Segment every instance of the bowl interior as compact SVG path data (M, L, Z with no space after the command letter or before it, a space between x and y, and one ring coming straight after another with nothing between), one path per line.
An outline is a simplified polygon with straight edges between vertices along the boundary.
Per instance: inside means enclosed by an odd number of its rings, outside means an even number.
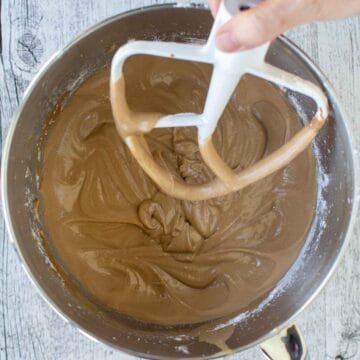
M60 95L72 90L98 68L109 64L116 48L130 39L150 39L186 42L206 39L212 23L211 15L206 9L164 6L140 10L117 16L93 28L76 40L50 62L32 84L25 96L20 111L15 119L16 125L10 132L3 173L5 210L10 232L17 244L17 248L30 276L56 310L91 336L115 347L141 356L154 357L190 357L215 355L220 349L209 341L201 341L197 336L202 328L196 327L165 328L144 325L113 313L95 304L73 286L64 286L63 279L54 271L46 253L49 249L47 238L40 230L36 210L38 193L37 170L38 143L40 134L48 113ZM300 310L317 292L331 271L345 240L354 202L354 172L352 152L345 123L337 100L323 77L297 49L286 40L278 40L273 43L267 56L269 62L324 87L328 95L332 111L327 124L316 139L313 149L317 161L318 183L318 194L316 215L301 254L287 274L269 296L252 312L227 320L227 327L233 330L226 344L232 349L246 348L285 322ZM313 103L304 97L288 92L289 98L299 110L304 118L309 118L314 112ZM224 329L214 331L217 336L222 336ZM207 324L207 331L217 324Z

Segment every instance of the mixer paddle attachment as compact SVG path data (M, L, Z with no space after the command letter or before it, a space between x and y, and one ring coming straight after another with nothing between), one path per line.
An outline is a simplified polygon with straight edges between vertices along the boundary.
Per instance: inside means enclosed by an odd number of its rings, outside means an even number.
M261 1L241 0L224 0L220 7L207 42L203 45L148 41L134 41L126 44L118 49L112 61L110 87L111 102L117 128L132 154L151 179L167 194L180 199L196 201L222 196L241 189L271 174L287 165L309 145L324 124L328 114L328 101L322 90L312 83L264 62L269 47L269 43L251 50L234 53L224 53L215 46L215 37L219 28L242 9L257 5ZM239 173L234 172L217 153L212 141L212 136L219 120L233 92L244 74L252 74L313 99L317 107L317 112L310 122L279 149ZM122 71L124 62L128 57L142 54L213 64L213 71L203 112L202 114L184 113L170 115L135 113L129 109L125 96L125 82ZM156 162L148 148L144 135L154 128L179 127L192 126L197 127L199 148L203 160L216 176L211 182L199 185L190 185L176 178Z

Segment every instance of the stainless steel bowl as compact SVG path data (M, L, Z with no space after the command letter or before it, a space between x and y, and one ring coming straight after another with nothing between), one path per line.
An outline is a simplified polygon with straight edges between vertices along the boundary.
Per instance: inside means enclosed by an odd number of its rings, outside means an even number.
M188 326L169 328L142 324L114 313L93 302L74 284L72 290L65 286L62 280L51 267L51 262L44 252L52 250L47 236L41 236L39 229L41 225L36 215L35 206L38 193L38 186L36 173L38 150L37 145L42 127L58 96L69 90L76 88L80 81L97 69L109 63L114 49L129 39L160 39L184 42L205 39L213 21L208 11L198 7L184 8L168 6L161 6L137 10L111 18L90 29L52 57L44 66L27 90L10 128L3 153L2 170L2 184L4 211L7 227L28 275L43 296L56 312L89 336L114 347L136 355L154 358L216 356L219 350L214 344L200 340L196 335L202 330L197 326ZM339 101L325 77L307 57L294 45L283 37L272 44L267 58L270 63L312 81L322 87L327 94L332 108L331 117L317 139L313 148L317 159L318 197L316 213L304 247L300 255L287 274L269 296L252 312L230 319L220 319L206 326L214 327L227 321L234 331L226 343L232 349L241 350L260 342L279 331L317 295L335 269L345 245L354 218L355 198L355 172L354 157L345 115L340 106ZM294 102L304 115L310 116L314 110L312 102L303 97L289 93L290 100ZM213 330L219 337L222 330Z

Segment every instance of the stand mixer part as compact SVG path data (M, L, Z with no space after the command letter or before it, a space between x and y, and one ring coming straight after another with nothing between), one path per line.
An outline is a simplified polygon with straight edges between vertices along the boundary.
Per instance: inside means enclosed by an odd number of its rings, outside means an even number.
M165 193L176 198L195 201L211 199L239 190L271 174L287 165L309 145L324 124L328 114L328 101L322 90L312 83L271 65L264 61L270 42L254 49L235 53L226 53L219 50L215 43L216 34L221 26L240 11L256 6L261 6L260 1L252 0L223 0L205 45L150 41L132 41L118 49L112 61L110 85L111 104L117 129L133 155L146 173ZM317 112L308 124L279 149L237 174L221 159L212 142L212 137L221 116L243 74L251 74L264 79L313 99L317 107ZM149 113L135 113L129 109L125 95L125 81L123 77L123 64L128 57L142 54L213 64L213 71L203 112L199 114L189 113L182 113L164 116L163 114ZM216 176L211 182L198 185L190 185L179 179L155 161L147 145L144 134L155 128L178 127L188 126L197 126L199 149L203 160Z

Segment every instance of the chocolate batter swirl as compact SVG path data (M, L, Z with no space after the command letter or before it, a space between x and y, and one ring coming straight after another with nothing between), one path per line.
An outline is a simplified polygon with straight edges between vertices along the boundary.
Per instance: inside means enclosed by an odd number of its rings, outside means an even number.
M311 151L307 150L283 170L237 193L207 201L193 202L177 200L161 193L134 160L115 129L109 99L109 70L101 70L81 85L61 112L52 117L43 147L43 158L41 166L41 205L46 225L63 265L100 301L112 308L142 321L168 325L194 323L229 315L252 307L271 290L296 258L305 238L312 219L315 200L315 166ZM298 117L279 90L265 81L246 75L238 86L220 122L214 138L215 144L221 155L233 169L243 169L278 148L301 127ZM186 112L201 112L211 72L210 66L142 56L129 60L125 67L128 103L134 110L165 113ZM212 179L213 175L202 162L198 151L195 130L191 128L155 129L147 137L152 152L158 161L176 176L191 184L197 184Z

